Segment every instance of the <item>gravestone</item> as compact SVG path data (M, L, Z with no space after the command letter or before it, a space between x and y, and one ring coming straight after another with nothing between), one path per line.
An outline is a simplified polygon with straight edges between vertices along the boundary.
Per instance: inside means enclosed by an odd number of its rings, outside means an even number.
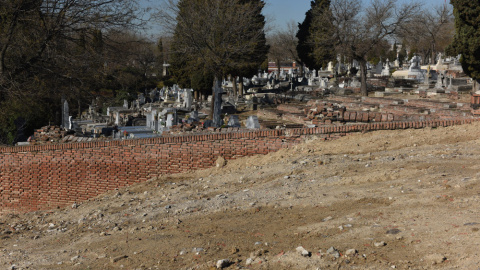
M63 104L62 117L62 125L64 129L70 129L70 126L69 121L70 123L69 116L69 106L67 101L65 100Z
M168 88L165 88L164 95L164 100L167 101L168 100L169 92L168 94L169 90Z
M190 114L190 118L194 120L192 121L199 121L199 116L198 111L192 111Z
M241 127L241 126L238 115L231 115L228 122L228 127Z
M440 89L442 89L444 85L445 75L444 77L443 71L440 71L437 77L437 81L435 87L435 88Z
M358 79L357 77L353 77L352 82L351 80L350 86L354 88L358 88L361 87L361 83Z
M376 66L375 70L375 74L382 74L383 66L383 64L381 60Z
M139 105L144 105L145 103L145 97L141 92L141 95L140 93L138 97L139 107L141 106Z
M382 68L381 76L390 76L390 67L388 59L387 60L383 69Z
M203 123L203 127L205 128L214 127L213 121L211 120L207 120Z
M116 112L115 121L115 125L119 126L120 124L120 115L119 111Z
M449 81L449 84L447 88L449 90L453 90L454 89L452 83L453 75L449 75L448 77Z
M314 82L314 81L313 77L309 78L308 79L308 86L313 86Z
M411 61L411 64L409 68L408 74L408 78L417 80L418 81L422 81L425 79L425 75L421 69L421 68L420 64L421 60L419 56L414 56Z
M124 100L123 108L128 109L128 101L126 100Z
M147 127L152 128L153 114L151 114L147 113L146 116L146 123Z
M158 114L156 110L155 109L152 113L152 129L155 131L159 131L160 126L159 123L159 119Z
M320 87L323 88L327 88L328 86L328 78L327 80L322 78L321 80L320 78Z
M166 127L169 128L167 127L172 127L174 123L173 122L174 118L173 114L167 114L166 123Z
M443 64L444 66L443 58L441 52L440 54L439 52L438 59L435 69L436 68L437 71L443 70L444 68Z
M260 126L259 121L257 116L253 115L247 119L246 126L249 129L260 129Z
M214 103L214 108L212 108L213 112L213 122L215 127L219 127L221 126L223 121L221 116L222 110L222 98L223 90L218 80L215 84L214 91L215 98Z
M189 110L191 109L193 101L193 89L186 89L185 92L185 108Z
M333 62L331 62L331 60L328 64L327 71L332 72L333 74L334 70Z

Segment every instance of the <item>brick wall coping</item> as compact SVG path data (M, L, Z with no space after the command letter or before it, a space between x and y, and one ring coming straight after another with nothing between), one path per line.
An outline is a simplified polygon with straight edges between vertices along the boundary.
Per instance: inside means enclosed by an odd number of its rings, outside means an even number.
M132 146L154 144L163 144L189 142L236 139L241 138L249 138L270 137L293 136L339 133L362 132L380 130L389 130L415 128L436 127L442 126L443 127L457 125L467 124L480 121L480 118L471 118L469 119L461 118L450 120L433 120L417 121L395 122L364 123L360 124L353 124L341 126L290 129L270 130L260 130L194 135L184 135L168 137L162 137L139 139L116 140L106 141L70 143L47 145L4 147L0 148L0 153L3 154L25 152L58 151L71 149L94 148L98 148L114 146Z

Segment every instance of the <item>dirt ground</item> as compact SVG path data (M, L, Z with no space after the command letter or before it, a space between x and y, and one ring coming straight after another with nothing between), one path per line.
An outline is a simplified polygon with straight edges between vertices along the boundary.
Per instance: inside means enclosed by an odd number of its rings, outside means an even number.
M106 194L81 204L58 210L6 216L0 218L0 269L214 269L218 268L232 269L478 269L480 265L480 214L480 123L471 125L420 130L384 131L353 135L331 142L316 140L271 154L228 161L227 165L200 171L163 177Z

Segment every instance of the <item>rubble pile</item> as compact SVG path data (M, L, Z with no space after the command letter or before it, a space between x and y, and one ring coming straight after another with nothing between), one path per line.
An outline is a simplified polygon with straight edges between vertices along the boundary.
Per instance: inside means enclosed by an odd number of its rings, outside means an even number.
M314 105L313 107L304 109L304 113L307 115L305 121L312 121L312 124L318 125L329 124L336 121L343 121L343 116L346 110L346 108L337 104L330 103L326 102L322 102Z
M32 144L42 144L57 143L61 142L64 137L66 136L67 132L62 129L58 126L45 126L41 128L34 131L34 135L28 140Z

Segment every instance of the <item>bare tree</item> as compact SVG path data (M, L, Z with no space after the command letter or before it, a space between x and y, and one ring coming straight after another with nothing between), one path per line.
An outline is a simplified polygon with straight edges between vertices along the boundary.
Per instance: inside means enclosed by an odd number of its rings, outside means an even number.
M269 59L275 61L277 68L278 72L280 72L280 66L282 62L287 61L294 61L300 64L300 60L296 49L298 42L296 35L297 27L294 21L290 21L285 29L275 31L273 34L267 37L267 41L270 47L269 54Z
M45 107L45 114L41 122L24 115L32 130L33 121L37 125L55 121L55 104L60 104L59 100L61 95L78 100L85 99L98 82L95 77L103 66L102 60L109 41L101 38L103 33L116 29L131 29L141 24L138 14L139 10L135 0L0 0L0 104L18 104L15 110L21 112L27 97L31 99L32 103L42 103L36 108ZM8 125L12 118L17 117L15 113L6 112L0 115L0 130ZM0 141L4 138L4 134L0 134Z
M331 3L331 18L334 29L334 37L336 41L336 51L341 54L347 57L358 61L360 65L361 85L361 93L364 97L368 95L366 79L367 67L366 69L367 58L370 52L374 51L381 43L394 37L405 27L414 20L420 9L420 5L415 3L399 4L397 0L373 0L368 3L363 3L359 0L333 0ZM322 19L318 21L322 24Z
M407 27L403 28L401 33L398 34L400 38L406 41L406 43L419 52L426 58L430 57L432 64L435 59L438 52L443 52L453 39L454 33L454 21L453 12L451 6L443 4L435 7L429 7L425 6L422 11L422 15L415 18Z

